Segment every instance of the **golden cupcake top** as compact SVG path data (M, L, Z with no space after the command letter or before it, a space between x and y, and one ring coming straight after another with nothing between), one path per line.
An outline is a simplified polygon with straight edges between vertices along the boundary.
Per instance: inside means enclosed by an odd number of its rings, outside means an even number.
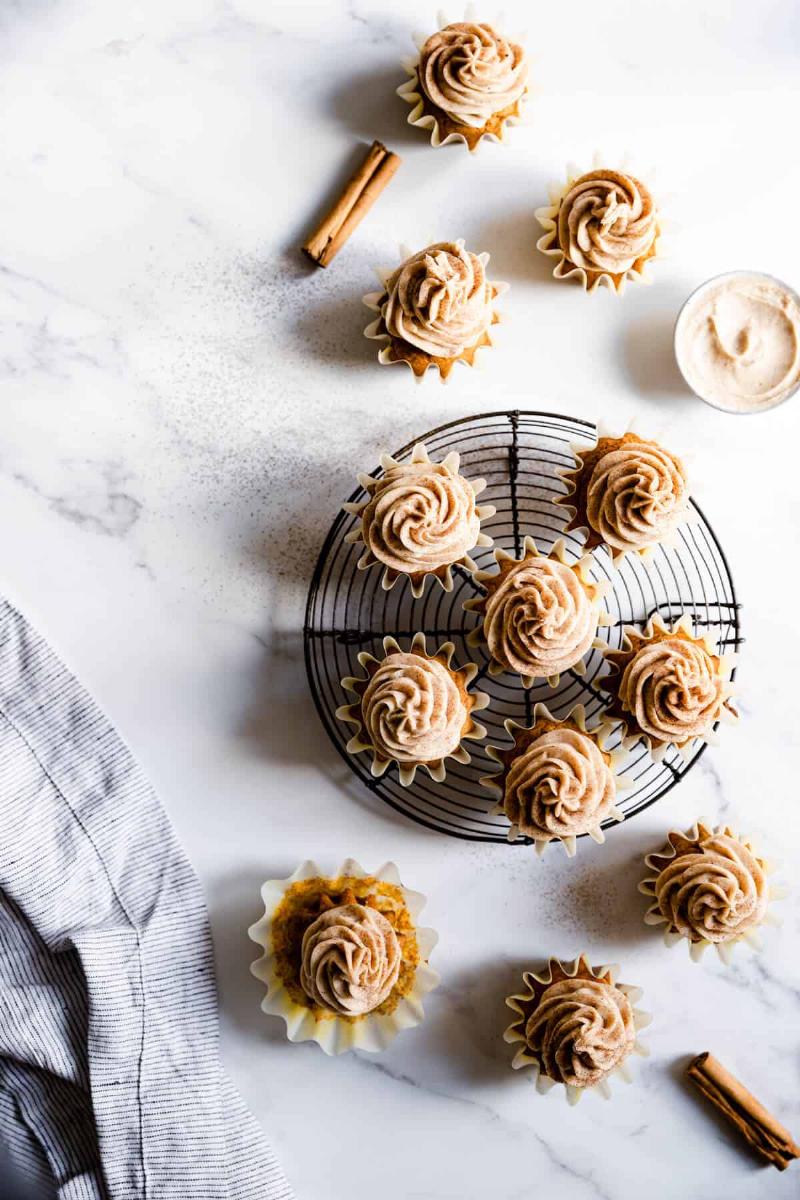
M460 456L453 451L440 463L432 462L424 446L418 443L414 448L409 462L398 462L389 455L380 457L384 474L379 478L361 474L358 479L368 496L364 502L345 504L345 510L360 517L360 527L346 537L349 542L363 542L365 549L358 563L360 570L379 562L384 567L383 586L388 589L402 576L409 577L415 596L421 595L427 575L435 576L446 590L452 589L451 567L457 563L471 569L475 566L469 556L474 547L491 545L491 539L481 532L481 522L494 514L493 506L476 504L476 498L486 487L485 479L469 480L459 472Z
M567 563L564 543L559 539L548 554L540 553L532 538L525 538L521 557L517 560L500 548L494 553L498 568L494 573L479 571L474 576L486 594L465 603L465 608L480 615L483 623L467 638L470 645L484 641L491 657L490 672L510 671L521 675L524 687L532 686L534 680L545 678L556 684L560 674L569 669L584 670L583 657L593 646L600 617L600 600L606 589L604 585L589 581L590 558L586 555L573 565Z
M617 563L627 553L645 554L662 542L671 538L680 522L688 516L689 496L687 472L680 458L657 443L627 431L623 436L600 436L595 447L589 450L574 448L576 467L561 474L568 486L568 494L556 501L572 512L568 529L588 528L587 548L606 545Z
M583 954L571 964L551 959L546 971L540 974L523 973L524 992L507 998L506 1003L517 1015L505 1033L505 1041L520 1044L512 1065L516 1068L531 1066L537 1070L540 1091L555 1083L565 1084L569 1101L575 1102L586 1089L594 1087L606 1092L609 1077L617 1072L624 1073L624 1062L634 1050L641 1051L636 1032L650 1019L633 1008L641 993L639 989L615 982L614 969L607 967L593 968Z
M508 720L505 727L514 740L511 748L487 747L487 754L501 764L500 774L482 779L484 785L501 792L501 807L511 825L510 840L522 835L533 839L540 854L549 842L560 839L570 855L575 854L576 837L587 834L601 844L605 839L600 825L607 819L623 820L623 815L616 806L618 780L615 773L616 757L601 748L599 732L587 732L584 711L580 706L562 721L555 720L544 705L536 704L533 725L527 728ZM618 781L624 786L628 780Z
M724 825L715 829L701 822L685 833L671 831L663 850L646 855L647 876L638 887L653 901L645 917L645 923L662 926L667 942L686 938L696 956L710 943L722 948L750 936L764 920L770 897L767 862L757 855L751 842Z
M485 729L473 719L472 712L488 705L486 694L468 692L468 686L478 671L473 663L460 670L450 664L455 647L448 642L432 655L427 654L424 635L416 634L408 651L403 651L393 638L384 639L385 657L380 660L365 652L358 656L365 673L363 677L348 677L342 681L342 687L358 696L357 702L337 709L337 718L357 725L357 730L346 746L350 754L368 750L373 756L372 773L380 776L392 762L398 763L400 783L405 785L411 782L418 767L424 766L434 779L441 780L445 774L444 760L451 757L463 763L469 761L469 754L461 744L464 739L478 739L485 736Z
M435 109L456 124L469 127L473 130L483 130L495 115L513 111L527 90L528 65L524 49L519 45L509 41L490 24L464 21L448 25L428 38L421 48L418 69L419 85L426 98Z
M695 635L690 616L685 613L671 630L655 617L643 632L627 627L624 632L623 649L605 651L611 671L598 681L598 686L613 696L607 716L623 721L632 740L642 736L648 741L655 758L660 758L670 744L685 752L695 738L709 738L716 723L724 716L736 717L731 700L733 688L730 678L733 660L731 656L719 656L709 638Z

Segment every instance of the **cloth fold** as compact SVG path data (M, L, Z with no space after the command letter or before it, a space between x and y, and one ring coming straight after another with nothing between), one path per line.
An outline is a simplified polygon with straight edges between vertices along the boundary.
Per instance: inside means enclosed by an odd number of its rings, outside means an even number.
M74 1200L285 1200L293 1195L260 1131L221 1069L213 956L209 924L200 886L154 793L122 741L88 695L17 611L0 601L0 1138L7 1163L41 1195Z

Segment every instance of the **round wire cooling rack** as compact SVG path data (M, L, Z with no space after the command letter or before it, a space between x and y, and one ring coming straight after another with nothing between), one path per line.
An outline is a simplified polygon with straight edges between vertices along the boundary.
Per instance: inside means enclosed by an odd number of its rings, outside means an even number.
M510 744L503 724L508 717L529 725L536 702L541 701L559 718L579 702L585 706L589 726L602 715L608 700L595 684L603 671L603 653L595 648L587 658L585 676L566 671L555 690L545 680L526 690L514 674L490 675L484 647L467 647L466 639L479 617L463 610L463 602L481 592L466 569L454 568L454 589L447 594L434 579L427 581L424 595L416 601L402 578L387 592L381 586L382 569L358 570L356 564L364 548L345 540L360 519L341 510L326 537L309 587L304 630L305 660L310 686L320 717L334 745L366 787L383 801L426 827L466 840L507 843L508 819L491 813L496 800L478 781L498 768L485 752L486 745ZM345 749L353 728L335 718L335 710L350 699L339 683L345 676L361 674L357 654L366 649L381 657L383 637L391 633L405 648L415 631L427 634L429 650L447 639L455 643L455 665L476 661L480 670L472 686L489 693L490 705L479 715L488 732L484 742L469 742L470 763L448 760L446 778L438 784L420 770L409 787L400 786L395 764L380 779L371 776L369 754L350 755ZM493 539L495 546L472 553L479 567L492 567L497 546L519 557L525 535L531 535L544 551L560 536L575 560L582 554L583 536L563 532L565 513L552 501L567 488L555 472L574 465L571 443L593 444L597 432L591 422L562 415L530 411L511 411L470 416L441 425L394 453L403 460L420 440L437 462L452 450L461 455L461 469L468 478L484 477L488 483L480 502L496 506L496 514L481 526ZM630 554L616 570L605 548L594 552L591 577L612 583L603 601L611 623L597 632L613 649L621 645L623 626L641 624L657 613L668 622L689 611L697 627L709 631L723 651L732 652L741 644L739 606L726 556L702 511L693 501L694 518L680 526L675 546L658 548L646 565ZM696 741L685 759L673 748L656 764L640 742L630 751L624 770L634 783L617 798L626 819L645 809L677 784L705 751L705 742ZM361 501L366 495L359 487L348 500ZM608 746L620 744L617 732Z

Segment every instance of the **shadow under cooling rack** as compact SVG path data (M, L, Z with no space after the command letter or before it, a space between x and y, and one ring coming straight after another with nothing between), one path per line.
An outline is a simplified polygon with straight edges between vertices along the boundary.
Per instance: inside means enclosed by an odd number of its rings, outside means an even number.
M484 650L466 646L466 638L477 622L477 615L463 611L463 602L480 592L468 572L457 567L450 594L431 579L422 598L415 600L402 579L388 592L381 587L381 569L356 570L362 548L344 540L359 520L341 510L325 539L308 592L304 632L305 658L309 682L319 714L334 745L367 788L398 811L429 828L463 839L505 843L508 823L504 815L490 815L494 800L478 781L497 767L484 751L487 744L507 744L506 718L529 723L535 703L542 700L560 718L579 702L585 705L589 724L600 716L607 702L595 683L604 666L601 651L593 650L586 660L586 675L566 672L555 690L544 681L526 690L512 674L490 675ZM345 749L352 728L336 720L335 709L347 699L340 686L342 677L359 673L357 654L364 648L380 656L383 636L391 633L403 643L421 629L432 643L453 640L457 665L476 660L480 672L474 684L490 695L490 706L480 716L489 733L484 743L469 743L471 763L463 765L448 759L446 780L436 783L420 770L411 786L401 787L395 766L379 779L371 777L369 754L349 755ZM403 460L421 440L436 461L455 449L464 475L488 481L480 501L496 506L496 515L482 525L495 544L472 555L481 568L493 565L493 549L500 546L519 557L525 535L531 535L544 550L561 536L575 560L582 554L583 536L563 533L564 513L553 501L566 490L556 471L573 465L572 443L594 444L596 430L590 422L557 414L515 411L466 417L431 430L394 454ZM728 563L714 532L698 506L692 502L693 519L680 526L675 547L660 547L646 565L631 555L615 570L605 549L594 552L591 576L613 585L603 601L612 623L597 632L613 647L620 646L624 624L641 624L656 613L669 622L688 610L699 628L708 629L723 650L734 651L741 641L738 604ZM617 799L626 819L643 810L675 786L705 750L705 743L695 743L686 761L672 748L658 764L641 745L633 748L624 769L634 784ZM352 502L365 498L360 487L349 498Z

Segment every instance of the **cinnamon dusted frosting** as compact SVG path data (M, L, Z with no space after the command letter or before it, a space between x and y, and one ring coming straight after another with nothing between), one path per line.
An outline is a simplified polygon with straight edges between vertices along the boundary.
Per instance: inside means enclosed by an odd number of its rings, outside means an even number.
M602 272L614 276L623 275L651 250L658 231L656 206L646 187L632 175L613 170L597 169L581 176L570 184L561 199L557 215L557 235L560 248L569 263L588 272Z
M566 723L559 725L524 741L519 752L515 749L506 759L503 806L510 821L521 833L538 841L546 842L557 838L568 839L598 828L614 807L616 788L614 774L607 759L592 736Z
M675 345L678 364L687 382L695 393L712 404L732 412L752 412L774 407L800 386L800 302L796 294L776 279L755 273L739 272L711 280L690 297L680 315L676 328Z
M737 940L760 924L766 912L769 896L765 865L754 853L749 842L736 836L727 826L712 830L701 824L684 834L672 832L663 851L647 856L646 863L655 873L641 885L641 890L655 899L646 919L650 923L665 924L667 933L688 939L693 944L704 942L723 944Z
M493 303L494 289L486 277L484 256L474 254L464 248L463 240L435 243L407 259L386 281L386 297L379 306L383 322L389 338L400 339L433 358L455 359L474 346L486 333L494 320Z
M387 918L375 909L355 903L340 906L322 913L308 928L303 937L300 982L304 991L313 1002L341 1016L358 1016L371 1012L386 1000L398 980L402 959L401 949L395 932Z
M442 568L463 560L479 541L480 521L475 502L475 486L458 472L458 456L452 455L441 464L426 460L392 464L380 480L370 482L371 497L361 512L361 538L371 555L394 573L412 575L436 572Z
M361 716L366 738L380 757L403 764L439 762L456 750L469 719L467 705L453 673L437 659L399 650L389 654L376 668L363 694L361 705Z
M454 122L477 129L484 127L491 117L513 107L524 95L527 83L528 68L524 48L508 41L489 25L483 23L461 22L448 25L428 38L421 50L418 68L419 85L429 101Z

